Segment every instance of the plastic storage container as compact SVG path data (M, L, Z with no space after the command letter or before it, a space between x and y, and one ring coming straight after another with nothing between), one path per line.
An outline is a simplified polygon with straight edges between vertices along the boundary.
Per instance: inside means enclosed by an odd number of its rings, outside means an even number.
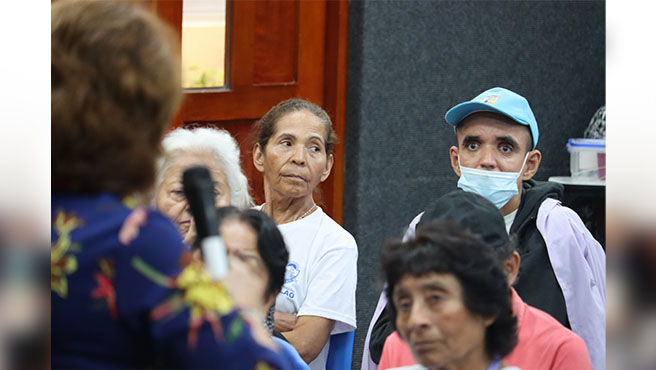
M600 180L605 181L606 177L606 169L605 164L606 148L605 139L591 139L577 138L575 139L569 139L567 145L568 152L570 153L570 169L572 178L582 178L590 180Z

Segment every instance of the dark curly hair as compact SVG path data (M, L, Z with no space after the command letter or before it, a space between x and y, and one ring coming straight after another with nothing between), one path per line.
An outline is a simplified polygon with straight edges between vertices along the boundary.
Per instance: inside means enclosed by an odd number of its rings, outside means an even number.
M397 312L392 299L394 289L405 275L419 276L431 273L446 273L453 274L460 284L462 288L465 307L472 313L484 317L491 317L495 320L485 331L485 347L487 354L491 357L497 356L502 357L510 353L517 343L517 320L512 311L511 294L504 272L497 256L482 240L465 231L455 222L444 220L433 220L420 227L417 231L415 239L404 242L396 240L387 242L381 253L383 272L387 283L386 292L389 302L389 311L395 329Z
M217 218L219 221L219 226L227 220L234 219L244 222L252 227L257 236L257 248L260 255L266 266L268 274L268 283L265 292L265 298L276 297L280 291L284 283L284 279L287 263L288 265L289 254L283 238L276 224L269 216L262 212L254 209L250 209L240 210L233 206L217 208Z
M179 104L181 96L179 48L171 30L148 9L125 2L60 0L51 5L51 70L52 190L71 193L92 193L107 191L122 195L149 190L155 179L155 161L159 154L161 138Z

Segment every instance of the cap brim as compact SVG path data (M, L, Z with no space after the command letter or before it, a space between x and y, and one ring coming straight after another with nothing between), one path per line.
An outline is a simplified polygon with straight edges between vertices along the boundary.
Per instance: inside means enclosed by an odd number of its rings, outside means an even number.
M502 110L498 109L492 105L479 102L470 102L464 102L457 105L450 109L445 115L446 122L454 127L455 127L466 117L471 114L478 112L490 112L499 113L504 115L523 125L528 125L527 123L519 120L513 116Z

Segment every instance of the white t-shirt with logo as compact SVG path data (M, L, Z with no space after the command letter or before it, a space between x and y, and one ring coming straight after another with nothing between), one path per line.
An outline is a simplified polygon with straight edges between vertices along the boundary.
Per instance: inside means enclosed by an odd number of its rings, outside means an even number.
M328 216L319 208L305 218L278 226L284 239L290 254L283 287L276 300L275 309L281 312L294 314L298 316L317 316L335 320L335 325L330 335L354 330L356 326L356 314L355 297L357 278L357 260L358 254L356 242L353 236ZM312 370L325 369L329 345L328 340L321 352L309 365Z

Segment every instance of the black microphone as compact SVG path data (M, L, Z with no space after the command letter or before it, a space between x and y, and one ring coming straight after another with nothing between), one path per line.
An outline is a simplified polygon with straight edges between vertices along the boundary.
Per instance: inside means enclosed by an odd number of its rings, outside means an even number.
M214 200L214 185L210 174L207 168L202 166L196 166L188 169L183 172L183 189L193 218L196 226L197 240L200 246L204 257L205 263L211 276L216 279L222 279L227 275L228 267L225 247L218 233L218 224Z

